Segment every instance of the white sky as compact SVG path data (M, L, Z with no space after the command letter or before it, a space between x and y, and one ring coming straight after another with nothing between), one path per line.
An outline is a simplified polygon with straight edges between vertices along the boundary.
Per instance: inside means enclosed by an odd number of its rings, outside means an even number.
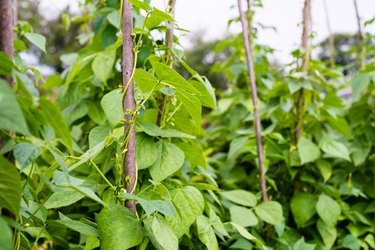
M260 43L268 45L276 49L276 56L282 62L287 62L289 57L290 52L298 47L300 42L301 30L300 24L302 15L303 0L263 0L264 7L256 11L255 21L267 26L274 26L278 32L271 30L260 30L258 43ZM176 19L180 27L194 32L204 32L206 38L209 40L222 37L229 32L239 32L239 24L231 26L228 31L227 26L228 19L238 16L238 11L236 6L237 0L177 0L176 11ZM326 0L329 9L331 25L333 32L339 32L354 33L357 29L353 0ZM324 10L324 0L312 0L313 30L316 36L315 43L319 42L329 35L326 23L326 16ZM42 0L42 8L49 13L57 12L62 9L69 4L75 9L79 0L62 0L58 1ZM375 0L357 0L359 5L359 11L363 21L368 20L375 17ZM185 47L189 47L189 37L193 34L188 34L179 40ZM166 5L167 0L154 0L151 2L162 8ZM375 23L370 26L366 27L366 30L375 34Z

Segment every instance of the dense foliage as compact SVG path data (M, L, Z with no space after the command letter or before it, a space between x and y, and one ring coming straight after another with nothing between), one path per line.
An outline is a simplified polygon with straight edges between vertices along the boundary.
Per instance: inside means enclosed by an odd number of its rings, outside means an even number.
M134 247L143 249L375 249L375 174L374 165L375 117L375 60L368 55L364 69L348 77L343 73L347 66L334 68L324 61L311 60L307 73L301 70L300 62L304 54L299 49L293 52L293 61L286 70L269 63L268 59L274 50L256 43L253 49L263 135L269 201L262 202L259 185L253 107L251 102L244 48L241 34L226 39L216 44L211 72L226 77L226 87L215 93L208 79L192 68L178 44L178 37L174 37L175 47L169 49L163 36L173 21L172 14L152 7L150 1L128 0L133 5L135 66L132 76L136 82L134 120L128 124L136 127L137 186L134 194L127 193L125 188L130 179L124 179L124 155L130 138L124 132L124 115L134 111L123 109L124 88L122 82L122 39L121 28L122 4L117 0L86 1L84 15L70 19L64 14L64 20L82 26L81 42L86 45L80 50L61 56L64 72L44 77L37 69L27 67L18 54L32 44L43 51L49 52L46 39L25 20L18 21L15 60L0 51L0 59L0 107L0 249L126 249ZM293 135L297 117L296 104L302 87L305 93L305 111L302 117L303 134L296 144ZM134 213L124 206L126 200L136 200L138 210ZM352 95L343 97L340 93L349 87ZM373 47L369 46L366 52L373 56ZM10 87L6 80L13 79L14 86ZM213 110L202 116L202 109Z

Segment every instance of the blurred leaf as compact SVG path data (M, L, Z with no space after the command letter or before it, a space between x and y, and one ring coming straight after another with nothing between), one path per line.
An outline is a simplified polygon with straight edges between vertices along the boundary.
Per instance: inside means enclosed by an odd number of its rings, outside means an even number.
M228 200L237 204L245 206L252 207L256 206L257 202L257 199L255 195L250 192L242 190L232 190L230 191L220 192L220 195L224 198Z
M92 64L92 70L97 78L106 83L112 72L113 68L116 58L116 52L114 51L103 51L105 52L100 52L95 58Z
M231 206L230 209L231 221L235 223L244 227L251 227L256 226L259 222L258 218L255 215L250 209L244 207L236 206Z
M281 206L278 202L274 201L267 201L269 202L264 202L255 207L255 212L259 218L268 223L274 225L276 225L280 224L283 220L283 211Z
M324 194L321 194L316 205L316 209L318 214L325 224L330 225L335 225L339 216L341 213L341 209L338 203L330 197Z
M302 136L298 142L297 148L301 161L302 165L303 164L317 160L320 156L320 151L318 147L310 140Z
M202 243L204 243L208 250L217 250L219 249L217 239L215 235L215 232L211 225L209 220L206 216L202 215L199 215L197 219L197 227L198 237Z
M104 96L101 101L101 105L103 109L108 121L112 128L116 126L120 121L120 120L124 118L124 113L122 105L122 95L118 89L117 89L110 92L105 95Z
M179 247L178 239L171 228L165 220L160 216L153 216L146 218L144 221L145 228L149 237L150 237L151 241L156 248L156 249L161 250L175 250L179 249L178 245Z
M137 167L139 170L148 168L149 167L157 160L157 154L158 156L157 148L156 144L153 138L143 133L137 133L136 138L136 153Z
M26 33L25 35L26 39L39 48L44 52L46 53L46 38L42 35L35 33Z
M19 173L16 167L9 162L0 154L0 208L5 208L11 212L17 217L20 210L21 196L21 178Z
M17 161L21 166L22 170L23 169L30 165L34 160L38 158L41 153L41 149L29 143L18 143L14 148L14 155Z
M317 196L316 198L313 194L307 193L299 193L293 197L290 204L292 213L295 221L299 228L300 227L304 227L307 222L313 217L316 212Z

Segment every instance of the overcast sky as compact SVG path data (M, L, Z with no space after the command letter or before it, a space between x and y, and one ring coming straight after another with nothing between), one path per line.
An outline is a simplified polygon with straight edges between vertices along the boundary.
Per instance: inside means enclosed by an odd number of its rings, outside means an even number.
M264 7L256 11L255 21L267 26L274 26L277 30L276 32L270 29L260 31L258 42L268 45L276 49L276 57L283 62L287 62L289 57L290 52L298 47L300 42L301 30L300 24L302 15L303 0L263 0ZM226 34L240 31L239 25L232 25L228 31L227 26L228 20L239 15L236 6L237 0L177 0L176 11L176 19L180 27L191 31L191 33L198 32L203 32L207 40L223 37ZM313 30L316 36L314 42L316 43L327 37L328 33L326 22L326 16L324 10L324 1L327 1L328 8L330 15L330 20L333 32L339 32L354 33L357 29L353 0L312 0ZM79 0L62 0L58 1L42 0L42 8L49 13L57 13L68 5L75 9ZM362 20L368 20L375 17L375 0L357 0L359 5L359 10ZM188 34L180 39L183 45L189 47L189 39L193 34ZM162 8L166 5L167 0L154 0L151 2ZM367 31L375 33L375 23L370 26L366 27Z

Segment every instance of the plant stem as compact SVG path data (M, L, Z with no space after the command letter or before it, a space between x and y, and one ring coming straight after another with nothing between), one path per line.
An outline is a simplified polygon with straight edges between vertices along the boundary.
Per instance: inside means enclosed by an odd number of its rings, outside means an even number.
M133 25L132 7L128 0L124 0L123 5L122 22L123 44L123 52L122 50L123 58L122 62L123 78L123 85L126 90L124 98L124 108L125 114L124 116L126 121L124 125L124 132L130 136L126 152L125 151L124 172L124 181L125 189L130 193L134 193L135 191L137 171L136 166L136 133L135 126L131 126L135 109L134 92L134 82L132 78L135 63L134 58ZM132 212L136 212L136 205L134 201L128 200L125 204ZM125 112L130 109L133 112Z
M335 43L334 36L332 30L330 21L330 17L328 8L327 4L327 0L323 0L324 4L324 9L325 11L327 28L329 33L329 39L328 37L329 43L330 59L330 63L332 67L335 67Z
M303 52L304 53L302 61L302 72L308 73L310 53L310 41L309 37L311 26L311 0L305 0L304 4L303 13L303 29L301 41ZM299 95L297 103L297 116L295 128L294 133L294 143L296 146L302 134L303 128L303 117L305 106L305 93L304 88L300 88Z
M354 5L355 9L357 23L358 29L358 36L359 42L358 51L358 55L359 65L360 69L364 69L365 63L365 59L364 42L364 38L361 24L361 20L358 7L357 0L353 0Z
M259 171L260 179L260 183L263 203L264 202L268 201L267 188L266 184L266 180L264 168L264 160L262 140L261 127L259 111L258 102L254 65L252 54L252 48L250 42L248 31L248 27L242 8L241 0L238 0L238 6L242 28L243 33L243 37L245 48L247 64L251 90L252 100L254 108L255 120L256 137L258 157Z
M174 43L173 39L174 37L174 23L169 21L167 21L167 27L165 41L166 39L166 63L168 64L172 64L173 60L173 55L172 50ZM168 7L168 11L174 18L175 12L175 8L176 0L169 0Z

